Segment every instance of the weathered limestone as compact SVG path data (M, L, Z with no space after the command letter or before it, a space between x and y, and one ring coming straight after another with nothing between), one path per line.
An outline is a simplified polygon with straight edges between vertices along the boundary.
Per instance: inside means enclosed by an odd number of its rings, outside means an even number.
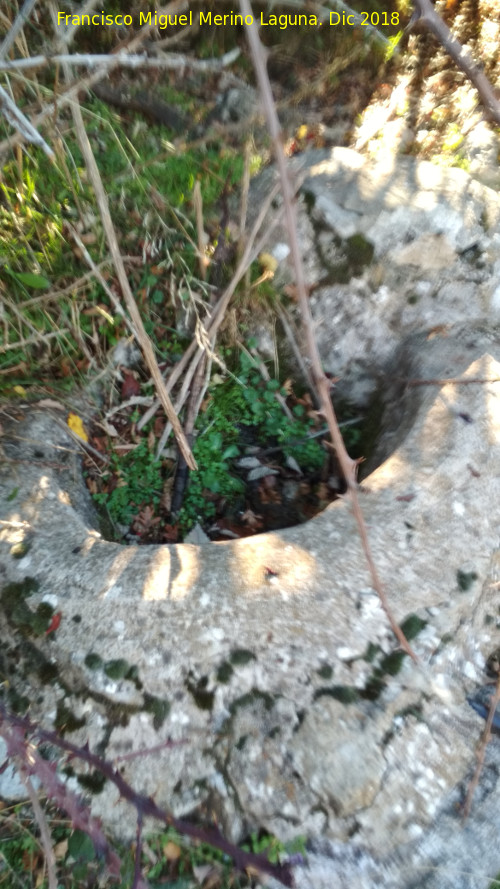
M359 405L368 403L379 384L378 374L407 335L436 326L482 319L500 321L500 206L498 192L486 187L458 168L444 169L432 163L401 156L389 156L375 164L351 149L314 150L292 160L292 169L303 178L297 203L298 225L318 346L325 369L340 377L338 393ZM286 232L280 227L273 234L270 249L280 261L276 279L290 282L292 274L288 258L283 259ZM255 213L261 205L262 197L277 174L270 169L253 185Z
M471 773L481 723L464 698L481 680L483 662L496 641L500 483L500 344L492 335L468 333L470 367L464 363L464 329L441 338L446 363L455 355L459 377L495 381L416 388L414 424L394 454L367 478L362 500L374 555L398 621L416 614L423 622L414 642L422 666L400 657L370 582L348 504L339 501L306 526L223 545L126 548L102 540L92 524L71 440L48 411L20 410L20 420L4 423L0 557L4 584L33 576L40 586L28 601L32 609L45 598L63 615L57 632L21 642L10 603L2 628L2 648L13 688L30 694L32 713L51 725L62 705L83 724L71 736L112 758L171 739L188 742L162 752L125 761L124 773L136 785L181 815L196 809L215 811L228 834L237 840L250 827L262 826L286 839L301 833L335 842L327 850L343 848L330 873L342 878L342 859L359 849L398 886L409 886L426 863L422 850L433 844L433 860L439 872L450 864L443 830L463 830L454 807ZM483 849L484 801L473 816L474 852L462 837L473 867L495 870L495 851ZM93 797L93 808L120 832L133 829L133 821L109 790ZM327 885L307 876L304 871L298 885ZM419 341L420 367L425 368L426 344ZM52 682L43 685L48 663L54 667ZM14 558L22 541L30 548L22 558ZM495 356L476 357L486 345Z
M347 348L356 282L345 283L318 327L324 355L341 362L352 394L364 374L371 388L376 380L385 408L381 436L362 487L361 499L374 558L396 618L404 626L421 661L418 667L399 652L370 579L348 501L338 501L307 525L226 544L126 547L102 540L81 474L78 453L64 426L65 414L52 408L16 407L1 414L3 456L0 469L0 667L8 678L11 697L28 696L32 715L111 759L168 741L183 742L158 752L122 760L123 773L136 787L180 815L213 814L234 841L252 829L265 828L285 840L305 833L311 849L308 865L295 868L299 889L450 887L486 888L500 870L498 785L500 746L495 740L487 750L485 768L466 828L458 812L473 771L482 722L465 699L485 678L484 661L499 644L498 587L500 580L500 325L495 322L493 277L500 267L497 208L487 188L476 201L476 184L465 178L430 180L431 171L408 163L417 197L404 179L352 179L340 207L373 248L359 280L366 306ZM93 810L121 834L135 830L134 817L107 786L92 798ZM59 628L51 634L29 616L44 601L62 615ZM369 289L375 263L381 263L386 280L401 281L402 292L390 289L383 309L383 285ZM417 234L405 244L396 239L397 227L406 232L398 201L408 202ZM424 312L409 319L408 289L422 284ZM474 243L488 276L480 281L466 275L481 271L463 258ZM456 282L462 280L461 312L447 316ZM390 203L365 228L382 188ZM319 227L325 249L340 249L331 230ZM488 205L492 227L486 233L481 212ZM325 294L314 292L316 314ZM386 225L384 239L378 240L378 223ZM329 196L326 179L317 194ZM24 578L33 578L38 588L29 589ZM315 232L310 217L300 224Z

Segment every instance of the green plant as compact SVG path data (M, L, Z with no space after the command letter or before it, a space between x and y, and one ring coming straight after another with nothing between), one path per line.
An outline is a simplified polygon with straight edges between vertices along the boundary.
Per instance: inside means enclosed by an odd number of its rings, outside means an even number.
M240 386L244 409L237 421L243 425L255 427L257 440L267 445L271 441L282 447L284 454L295 458L301 467L307 470L316 470L323 464L324 452L316 440L306 440L313 427L313 421L306 417L304 405L297 404L292 408L293 420L287 417L276 397L277 392L284 398L288 395L277 379L263 380L256 363L248 353L241 352L237 381Z
M231 858L205 842L192 843L172 828L142 837L141 871L151 889L195 889L199 884L196 873L198 868L211 866L210 884L216 889L241 889L255 885L250 878L236 873ZM104 889L129 889L133 882L136 864L134 850L130 845L116 844L114 847L121 861L121 874L118 882L106 876L104 860L100 859L88 834L78 829L73 829L69 821L52 805L42 803L55 855L58 889L86 889L90 886L100 886ZM21 889L47 889L44 849L39 836L40 830L28 804L18 804L0 809L0 885ZM264 855L274 864L295 854L305 855L305 838L299 837L285 844L267 833L253 833L241 849Z
M117 484L111 493L98 493L93 496L98 504L105 504L113 521L119 524L129 525L143 504L158 506L162 490L161 461L156 460L148 448L146 441L141 441L134 450L122 456L113 455L110 472L116 477Z
M284 844L274 836L264 832L259 833L253 832L247 842L242 845L243 849L250 851L256 854L265 854L271 863L277 863L293 855L297 855L306 856L306 838L303 836L299 836Z
M284 454L295 458L301 467L307 470L319 469L324 461L324 451L316 440L308 439L313 423L305 415L305 408L298 403L293 409L293 419L288 419L276 397L276 392L285 397L287 393L276 379L264 380L254 359L246 351L240 351L236 371L223 382L217 375L210 389L210 399L206 411L200 415L197 424L198 435L192 450L199 467L198 472L191 474L188 488L180 515L181 529L185 532L197 521L205 521L215 514L214 500L207 499L207 492L223 497L234 503L244 491L244 482L232 473L230 461L242 454L239 442L242 427L249 427L257 444L266 447L270 444L281 446ZM228 359L235 357L229 352Z
M238 478L232 475L229 460L239 456L240 450L234 440L237 435L237 429L231 422L221 416L218 422L200 433L193 448L193 453L199 467L197 472L191 474L189 485L179 517L181 529L186 532L198 521L205 521L215 515L215 504L206 497L206 491L233 500L244 491L244 483Z

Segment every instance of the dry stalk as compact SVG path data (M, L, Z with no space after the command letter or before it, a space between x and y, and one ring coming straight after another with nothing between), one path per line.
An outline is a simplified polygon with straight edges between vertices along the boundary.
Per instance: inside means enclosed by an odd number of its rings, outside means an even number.
M49 828L45 814L42 808L30 777L20 770L20 774L27 791L33 810L34 815L40 831L40 837L44 852L47 869L48 889L57 889L58 884L56 870L56 861Z
M254 243L260 228L278 191L278 185L276 185L265 200L252 229L246 247L229 284L212 311L205 330L205 342L214 339L223 319L228 306L238 284L243 277L248 267L258 255L267 241L270 233L278 223L279 217L275 216L255 247ZM184 372L194 353L196 353L193 360L196 368L203 350L194 337L192 342L170 375L166 384L166 388L169 393ZM156 401L143 416L137 425L138 432L153 417L159 407L160 401Z
M32 10L36 3L36 0L25 0L25 1L15 20L6 35L0 47L0 59L4 59L15 42L18 35L22 30Z
M124 321L129 330L135 338L139 341L139 335L124 310L117 296L109 286L106 281L99 268L94 262L80 237L74 227L68 224L68 229L73 239L81 251L82 255L93 274L109 298L116 311Z
M20 137L31 143L40 147L51 161L55 160L55 156L53 151L30 121L26 117L17 107L6 91L0 85L0 110L8 122L14 128L18 130Z
M298 344L286 310L277 301L275 308L296 361L302 373L304 380L313 395L314 393L314 382L310 370L305 362Z
M75 99L80 92L86 91L109 74L119 65L120 58L117 53L127 49L129 53L140 46L154 28L154 23L146 25L133 37L119 46L115 58L114 64L106 67L102 67L88 76L80 78L75 82L70 83L66 91L57 95L55 101L46 106L31 122L34 128L38 128L42 122L56 114L59 109ZM182 11L187 8L187 0L174 0L166 6L156 11L160 14L171 14ZM0 142L0 157L5 150L11 150L13 146L23 141L30 141L30 139L25 139L21 133L17 133ZM65 49L72 38L76 28L70 26L62 41ZM66 78L70 77L66 68Z
M16 341L17 342L1 345L0 346L0 354L1 354L14 349L23 349L30 345L44 343L49 340L70 332L68 328L61 328L54 332L43 334L37 333L30 337Z
M295 275L298 302L301 312L306 337L307 349L322 411L326 419L332 441L347 487L347 493L357 525L373 586L378 595L391 627L401 646L414 661L419 661L397 623L393 615L375 565L369 544L366 526L358 495L357 475L357 462L348 456L330 398L330 383L323 371L313 329L313 322L307 294L303 264L299 245L292 189L285 156L282 145L281 130L267 73L265 51L260 40L255 23L245 28L267 121L268 130L274 148L280 179L286 223ZM252 16L249 0L239 0L243 16Z
M414 12L407 28L425 27L435 36L456 64L463 72L476 89L483 105L488 119L500 125L500 103L493 86L484 73L481 66L476 63L468 50L455 38L442 18L437 14L433 5L429 0L413 0Z
M500 377L492 378L466 378L468 379L452 378L419 379L415 378L413 379L399 378L396 379L406 382L408 387L424 386L433 385L441 387L449 384L456 385L485 384L500 382Z
M107 267L110 263L110 259L105 259L96 266L92 263L94 267L90 271L86 273L66 287L59 290L53 290L38 296L23 301L23 310L31 306L43 304L55 301L65 296L75 293L89 285L93 279L95 274L95 268L99 272Z
M89 176L89 180L94 190L108 244L127 309L136 332L138 342L142 350L146 364L151 375L161 403L172 426L180 450L190 469L197 470L197 465L167 391L159 368L151 341L147 334L138 308L131 290L110 212L108 200L89 140L86 132L79 102L75 100L72 104L72 112L78 141ZM69 67L65 64L63 68L66 78L69 79ZM54 6L52 9L53 21L56 15Z
M158 396L171 424L181 452L190 468L196 470L197 466L166 388L161 372L159 368L151 341L145 330L142 318L131 290L112 221L107 197L85 128L80 107L76 102L71 106L79 143L89 175L89 179L94 189L104 229L125 302L137 335L138 342L142 350L149 371L153 379Z
M205 248L205 236L203 214L203 200L201 192L200 180L196 180L193 190L193 201L195 212L197 237L198 260L201 279L205 282L208 263Z
M79 66L90 68L114 68L118 66L135 70L141 68L176 70L182 70L188 67L197 70L210 72L219 71L236 61L240 53L239 48L235 48L217 59L196 60L182 54L164 54L159 57L151 57L144 53L129 54L122 51L116 54L60 54L52 56L40 55L22 59L0 61L0 71L18 71L32 69L38 69L55 64L67 64L75 67Z

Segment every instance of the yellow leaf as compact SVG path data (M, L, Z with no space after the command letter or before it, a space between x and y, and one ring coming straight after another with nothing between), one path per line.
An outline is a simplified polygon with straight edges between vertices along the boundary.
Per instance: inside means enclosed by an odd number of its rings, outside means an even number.
M67 424L72 431L85 442L88 442L88 437L84 427L83 422L79 416L71 412L68 417Z
M261 267L268 271L273 273L277 270L279 263L277 259L269 253L263 252L258 257Z
M180 847L172 841L168 841L163 848L163 852L166 860L171 861L177 860L180 856L182 851Z
M13 388L14 392L24 398L25 397L27 396L27 393L24 387L20 385L15 385Z
M53 849L54 855L57 861L63 860L66 856L68 849L68 841L69 840L65 839L54 845Z

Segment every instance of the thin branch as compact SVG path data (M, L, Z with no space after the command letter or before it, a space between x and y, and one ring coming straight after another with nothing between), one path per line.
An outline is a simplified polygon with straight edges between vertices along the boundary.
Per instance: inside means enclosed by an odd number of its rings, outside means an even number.
M146 885L142 878L141 869L141 857L143 845L142 839L143 821L143 817L141 812L138 812L137 816L136 837L136 842L134 866L134 874L133 878L132 889L146 889Z
M1 354L14 349L23 349L27 346L37 343L41 343L53 338L61 336L69 332L68 328L61 328L54 332L41 334L34 334L33 336L8 344L0 345L0 354Z
M14 43L19 33L20 33L28 19L31 12L38 0L25 0L25 1L14 22L8 31L0 47L0 59L4 59Z
M488 118L500 125L500 102L497 98L492 85L470 53L452 34L449 28L436 12L430 0L414 0L414 12L408 26L409 30L420 25L431 31L457 65L466 75L469 80L475 87L486 110Z
M183 54L162 54L158 56L149 56L146 52L133 54L122 52L114 54L74 54L68 53L49 55L39 55L24 59L6 60L0 62L0 71L17 71L45 67L49 65L67 64L73 67L101 68L103 75L108 67L118 67L134 69L149 68L175 70L182 70L186 68L206 72L217 72L233 63L240 56L240 49L236 47L219 58L199 60L191 58Z
M90 454L100 461L106 464L110 464L110 459L105 455L96 450L89 442L83 439L66 424L62 423L57 417L56 421L73 440L78 447Z
M281 130L277 115L266 66L265 51L260 41L257 26L253 24L245 28L266 116L269 134L274 148L281 184L286 223L295 275L297 296L304 326L309 357L322 411L326 419L337 458L346 482L349 497L374 588L377 592L391 627L402 648L417 663L418 659L392 614L387 597L379 577L371 552L364 518L359 501L356 475L358 463L347 454L330 397L330 382L324 373L314 335L313 322L306 287L303 263L299 245L294 203L294 196L283 146ZM239 0L243 15L252 15L249 0Z
M95 274L110 265L111 261L108 257L96 266L66 287L58 290L52 290L39 296L24 300L22 304L23 310L33 305L39 305L48 302L55 301L62 297L75 293L89 285L94 277Z
M470 782L465 802L463 808L463 817L465 821L468 817L472 804L473 797L478 784L483 767L487 746L491 738L491 731L497 707L500 702L500 674L499 674L494 691L489 702L489 708L487 716L486 723L479 745L477 752L477 762L474 774Z
M106 281L99 268L94 262L74 226L67 224L69 230L73 239L81 251L82 255L93 274L109 298L116 311L123 319L130 332L139 342L139 335L124 310L117 296L109 286Z
M52 162L55 158L54 153L33 125L17 107L5 90L0 85L0 109L6 119L19 133L21 137L34 144L40 147Z
M49 889L57 889L56 861L49 829L45 816L32 782L29 776L23 774L23 770L21 770L21 776L29 796L33 809L34 816L40 830L40 837L44 852L47 866L47 874Z
M205 233L203 215L203 201L200 182L196 180L193 190L193 201L195 213L197 237L198 259L200 274L201 279L205 282L208 262L206 254Z
M355 26L360 27L364 34L369 34L375 41L385 48L389 47L391 43L384 33L369 22L361 13L357 12L341 0L327 0L328 5L335 7L336 10L349 18L349 27ZM330 9L323 6L318 3L307 3L302 0L285 0L278 5L288 8L300 8L317 15L320 21L329 21ZM260 4L264 1L260 0Z
M298 345L290 322L286 311L278 301L275 307L284 331L298 365L299 366L306 384L312 393L314 393L314 382L310 370L305 361Z
M28 752L25 734L35 735L41 742L53 745L97 770L118 789L120 796L134 807L140 818L151 817L174 828L180 834L211 845L230 857L240 871L250 868L273 876L285 886L292 887L293 881L289 863L273 865L265 856L244 851L225 839L216 827L204 828L176 818L156 804L152 798L136 792L112 763L92 753L87 746L80 747L61 737L56 733L42 729L28 719L17 716L7 711L4 704L0 701L0 732L6 742L9 756L20 756L27 774L36 774L44 785L47 794L70 815L74 825L86 831L91 837L97 851L106 855L109 864L120 871L120 863L111 849L96 819L92 818L80 798L68 790L56 774L56 764L43 759L32 744Z
M455 378L442 378L428 379L408 378L397 377L396 379L405 382L408 387L424 386L429 385L443 386L451 384L456 385L485 384L500 382L500 377L492 378L469 378L465 379Z
M50 762L42 757L35 746L26 739L26 731L34 732L36 727L7 712L4 704L0 702L0 733L5 741L9 757L20 758L24 772L29 775L35 775L40 781L48 797L70 817L73 827L85 831L92 840L96 853L105 857L110 873L116 876L120 875L121 863L117 854L112 850L98 820L91 815L88 807L79 796L71 791L65 783L58 777L56 763Z
M87 90L113 71L116 65L101 69L84 78L80 78L69 86L65 92L57 95L57 100L46 106L43 111L34 118L32 124L36 129L46 118L54 116L60 108L73 100L79 93ZM120 47L121 51L126 47L129 52L141 46L155 26L154 22L146 25L133 37ZM173 14L187 8L187 0L174 0L165 7L158 10L158 15L165 14ZM0 143L0 157L3 151L8 150L23 140L23 136L19 134L8 138ZM66 43L70 40L75 29L72 27L64 37Z
M110 213L108 200L84 125L80 106L75 102L72 107L74 121L80 147L96 197L104 229L124 299L149 371L152 377L161 403L171 424L181 452L190 468L196 470L197 466L179 420L167 391L159 368L151 341L147 334L130 286Z

